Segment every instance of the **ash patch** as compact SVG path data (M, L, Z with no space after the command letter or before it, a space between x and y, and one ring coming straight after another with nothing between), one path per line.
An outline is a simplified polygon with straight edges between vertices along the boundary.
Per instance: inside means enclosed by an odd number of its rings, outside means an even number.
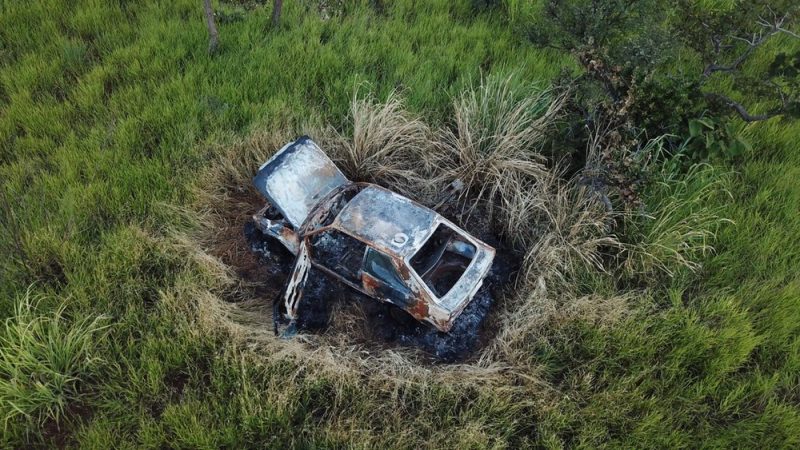
M370 299L371 303L364 305L364 309L372 313L365 315L368 329L373 330L372 337L386 343L418 348L442 362L455 362L465 360L487 340L485 325L495 299L487 287L482 287L455 322L449 333L444 333L425 323L419 322L396 306Z
M367 347L380 347L403 346L419 349L440 362L457 362L467 360L494 335L489 323L495 300L519 268L520 257L500 243L496 236L481 231L480 238L496 248L497 252L492 268L483 285L455 322L449 334L440 332L432 326L418 321L397 306L371 298L334 280L322 271L312 268L304 290L302 304L298 311L297 329L308 332L331 332L332 313L337 309L347 312L347 320L362 322L346 328L361 330L358 336L348 336ZM291 273L293 257L279 242L261 233L251 222L244 225L244 235L251 250L259 259L271 279L282 277L281 283ZM278 286L273 296L278 296Z
M244 235L251 251L258 256L260 263L265 269L266 274L272 276L279 275L288 276L291 272L292 268L293 256L281 243L264 235L261 231L257 229L252 221L248 221L244 226Z

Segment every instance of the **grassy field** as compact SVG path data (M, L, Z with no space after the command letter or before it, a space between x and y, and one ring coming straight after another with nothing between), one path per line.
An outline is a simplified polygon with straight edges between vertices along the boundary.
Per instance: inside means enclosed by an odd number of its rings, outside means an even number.
M285 136L331 124L346 134L352 126L351 101L357 88L381 100L398 90L411 114L435 127L452 122L454 98L484 77L513 75L526 84L546 88L564 70L578 69L571 55L530 45L513 29L502 8L475 13L468 1L394 2L384 8L350 2L321 11L317 2L286 2L281 28L271 29L268 7L225 3L219 10L220 50L207 54L207 36L199 0L143 2L0 2L0 252L0 415L3 419L2 446L151 447L199 448L236 447L725 447L795 448L800 445L800 219L799 123L775 119L741 127L753 149L738 160L699 169L689 177L646 193L647 201L671 230L704 228L712 220L716 253L692 254L698 271L664 257L672 277L643 258L635 277L583 268L565 270L566 280L551 281L546 274L533 272L505 308L501 335L478 361L453 366L430 364L401 351L365 356L354 344L316 338L282 343L241 325L212 298L231 294L225 271L200 243L180 244L198 228L191 212L210 207L202 193L225 187L224 200L256 165ZM645 222L640 231L653 246L681 239ZM731 221L696 218L703 210Z

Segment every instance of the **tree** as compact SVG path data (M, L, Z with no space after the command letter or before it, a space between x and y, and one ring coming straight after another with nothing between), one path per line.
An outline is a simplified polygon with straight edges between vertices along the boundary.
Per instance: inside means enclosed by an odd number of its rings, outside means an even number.
M282 9L283 0L273 0L272 24L276 28L279 26Z
M602 76L600 86L616 101L626 96L627 90L636 87L640 94L643 90L643 83L661 94L680 93L681 110L689 115L709 110L718 116L735 115L747 122L763 120L782 115L798 116L800 111L800 52L776 54L768 71L746 71L744 66L754 53L768 41L779 36L800 37L794 29L800 14L800 7L787 0L751 0L738 2L730 8L710 8L704 3L691 0L679 0L669 5L649 0L551 0L546 5L541 16L528 31L528 35L534 42L574 52L592 78L593 68L586 64L617 69L613 75L620 81L611 85ZM672 59L693 54L704 64L698 72L684 72L675 69ZM732 99L738 92L763 104L772 104L767 112L756 114ZM733 92L724 93L714 90L711 78L725 76L732 78ZM635 110L648 105L640 103L629 105ZM654 96L645 96L648 103L656 100ZM660 115L658 111L644 110L649 114ZM657 107L664 112L663 102L658 102ZM654 123L665 123L660 116ZM681 116L678 121L686 122L687 117Z
M218 46L218 42L219 38L218 31L215 22L214 16L214 12L211 4L211 0L204 0L204 12L207 26L209 34L209 45L208 49L209 53L213 54L216 50Z
M781 35L800 40L800 35L790 29L796 22L800 8L775 2L756 1L746 2L728 11L718 12L699 7L696 2L681 0L675 4L682 20L674 24L674 35L682 41L686 47L693 49L703 61L704 67L699 77L698 84L710 106L725 109L748 123L783 115L800 117L800 50L789 56L785 51L775 54L768 70L752 73L742 69L756 51L769 41ZM719 75L732 77L734 91L746 93L762 102L773 105L768 111L758 114L751 113L746 106L719 92L707 90L708 81ZM780 14L776 8L782 8Z
M788 0L741 0L729 7L710 8L706 3L684 0L668 3L651 0L549 0L531 19L526 35L535 43L570 51L584 70L577 76L572 72L564 72L564 83L574 87L568 124L556 152L569 152L578 165L593 156L591 151L581 149L590 141L598 151L593 155L604 185L613 188L628 205L637 206L640 188L646 181L647 161L680 153L686 157L675 161L694 161L712 158L734 158L748 148L748 144L738 133L737 119L749 122L769 119L778 116L797 118L800 107L800 52L789 54L778 50L768 68L747 65L748 60L770 40L783 36L789 39L799 38L796 30L799 6ZM742 98L752 102L761 109L755 112L736 100ZM712 79L726 76L732 82L724 83L725 91ZM659 146L648 146L647 141L660 136ZM700 61L699 66L686 61Z

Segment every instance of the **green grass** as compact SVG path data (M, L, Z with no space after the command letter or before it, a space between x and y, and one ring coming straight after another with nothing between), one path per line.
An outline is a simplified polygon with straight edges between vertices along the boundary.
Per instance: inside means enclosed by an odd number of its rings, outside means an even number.
M95 354L104 337L101 332L107 327L102 324L104 317L86 316L69 324L64 316L65 305L58 306L50 317L37 312L38 300L32 299L29 291L16 301L14 314L5 320L5 327L0 347L0 396L2 407L0 413L4 419L4 431L20 416L41 426L46 418L61 418L67 405L80 402L77 386L98 362Z
M797 447L800 443L800 246L799 123L773 120L743 128L754 149L734 166L726 187L732 195L701 196L709 208L734 221L718 230L715 255L706 257L699 271L675 270L675 277L655 276L627 300L626 313L613 320L579 312L544 322L539 336L520 341L537 371L509 375L502 383L461 380L457 369L436 368L429 382L388 383L364 368L345 377L290 356L266 359L230 342L225 332L206 331L169 296L207 280L159 237L180 220L162 204L190 205L194 178L237 139L259 130L297 128L308 122L346 126L352 92L364 83L380 99L399 89L409 108L434 123L449 120L451 99L484 74L514 74L534 84L547 85L564 67L575 68L570 56L535 48L516 35L497 9L473 15L468 1L399 2L380 11L365 2L345 2L344 12L325 21L311 2L286 2L281 29L270 29L269 7L241 11L240 20L220 23L221 48L209 57L200 1L179 0L136 4L128 2L0 2L0 173L5 205L0 203L0 313L6 325L0 332L0 409L8 427L0 440L2 446L63 443L90 448L126 447L361 446L404 447L616 446ZM605 282L587 282L587 290L614 290ZM534 378L549 387L528 389Z

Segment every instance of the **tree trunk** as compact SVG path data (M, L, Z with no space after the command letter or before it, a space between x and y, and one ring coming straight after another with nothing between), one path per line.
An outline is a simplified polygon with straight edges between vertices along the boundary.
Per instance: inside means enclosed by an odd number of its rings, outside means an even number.
M209 44L208 51L213 54L216 50L218 45L218 33L214 18L214 14L211 3L211 0L204 0L204 9L209 36Z
M273 27L277 28L279 26L283 0L273 0L273 4L272 21Z

